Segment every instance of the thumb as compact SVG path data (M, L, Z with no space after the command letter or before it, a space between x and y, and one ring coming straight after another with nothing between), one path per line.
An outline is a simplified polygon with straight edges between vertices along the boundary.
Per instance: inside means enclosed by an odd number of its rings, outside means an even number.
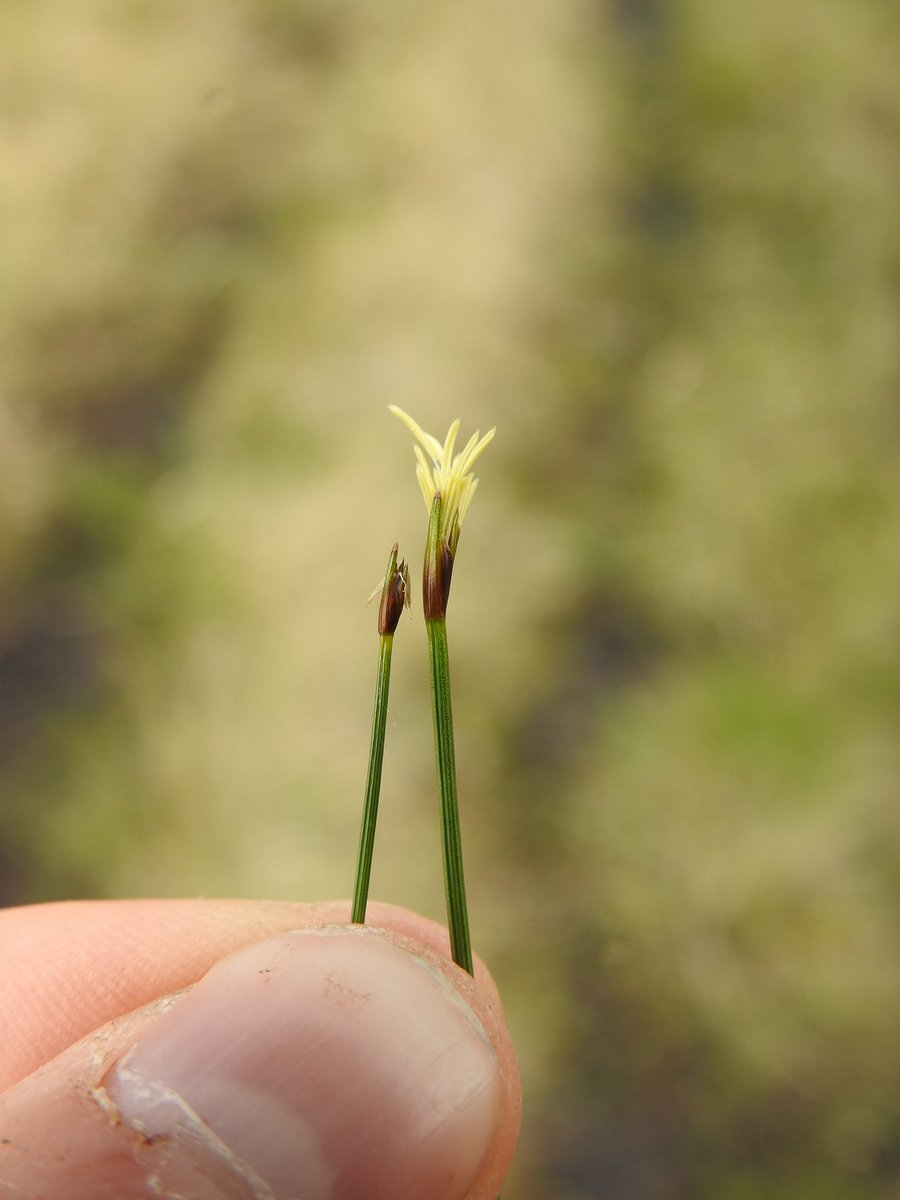
M354 926L324 926L283 934L244 948L217 963L192 989L112 1022L9 1090L0 1103L0 1179L17 1195L54 1200L187 1196L194 1200L422 1200L493 1200L509 1165L519 1124L519 1086L515 1061L499 1008L474 980L425 946L393 931Z

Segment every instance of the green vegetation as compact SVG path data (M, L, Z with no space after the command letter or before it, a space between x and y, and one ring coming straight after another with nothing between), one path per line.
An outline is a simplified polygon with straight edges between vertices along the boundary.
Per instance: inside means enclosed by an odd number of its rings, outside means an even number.
M390 684L390 675L394 633L404 607L410 606L408 569L405 560L398 561L398 545L394 543L381 590L377 627L379 638L379 653L376 680L373 721L362 818L351 908L351 922L365 924L379 806Z
M900 971L896 919L900 888L900 487L897 170L900 13L885 0L744 4L691 0L497 6L264 0L32 2L0 9L0 798L0 894L6 903L73 895L220 894L310 898L347 894L370 733L372 613L364 606L388 539L418 546L422 527L407 458L384 406L399 403L430 429L499 427L453 593L454 699L468 894L477 948L494 967L520 1048L528 1098L521 1155L503 1200L888 1200L900 1187ZM401 638L396 650L372 895L443 914L425 670L419 637Z

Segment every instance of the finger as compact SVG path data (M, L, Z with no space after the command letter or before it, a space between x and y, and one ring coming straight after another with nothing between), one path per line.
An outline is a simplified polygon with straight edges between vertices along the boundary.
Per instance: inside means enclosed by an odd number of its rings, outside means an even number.
M394 931L320 925L247 946L221 961L191 990L123 1017L79 1043L10 1090L0 1103L0 1190L38 1200L85 1200L188 1196L195 1200L260 1197L277 1200L422 1200L493 1200L508 1166L519 1126L519 1088L515 1060L499 1009L490 995L441 954Z
M241 947L282 931L349 919L349 903L302 904L237 900L138 900L66 902L0 910L0 952L4 966L0 979L0 1028L6 1032L0 1047L0 1090L8 1087L99 1026L130 1010L196 982L218 959ZM370 904L370 921L405 933L445 952L447 934L439 926L412 912L389 905Z

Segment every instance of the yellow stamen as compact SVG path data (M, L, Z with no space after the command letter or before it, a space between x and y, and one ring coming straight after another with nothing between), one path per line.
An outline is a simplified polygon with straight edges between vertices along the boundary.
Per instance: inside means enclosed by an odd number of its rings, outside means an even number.
M389 405L390 411L400 419L413 434L419 444L414 446L417 460L416 473L427 509L430 513L435 495L441 495L441 537L455 552L455 541L477 486L477 480L470 471L474 463L496 434L493 428L482 438L477 430L458 454L453 453L461 422L457 418L451 425L443 444L438 439L424 431L415 420L397 406Z

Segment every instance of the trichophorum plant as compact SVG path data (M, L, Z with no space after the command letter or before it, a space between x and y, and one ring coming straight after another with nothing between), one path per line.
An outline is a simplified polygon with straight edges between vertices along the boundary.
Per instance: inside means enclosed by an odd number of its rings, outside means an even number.
M376 684L373 724L356 874L351 914L353 923L364 923L365 919L373 853L382 771L386 723L388 707L393 636L404 607L410 607L408 571L405 561L398 562L398 546L395 542L391 551L383 586L376 589L371 598L381 591L378 619L380 645Z
M494 437L494 428L481 438L477 431L459 452L454 454L460 423L454 420L443 442L424 431L407 413L393 405L389 408L415 436L416 472L428 514L423 574L423 608L428 642L436 766L440 801L443 868L452 960L471 974L473 966L466 899L457 790L446 615L455 558L461 527L478 484L471 467ZM409 577L405 561L398 562L398 546L393 546L381 592L378 626L380 647L372 737L352 913L353 922L364 922L372 858L382 767L393 635L404 606L409 606Z

